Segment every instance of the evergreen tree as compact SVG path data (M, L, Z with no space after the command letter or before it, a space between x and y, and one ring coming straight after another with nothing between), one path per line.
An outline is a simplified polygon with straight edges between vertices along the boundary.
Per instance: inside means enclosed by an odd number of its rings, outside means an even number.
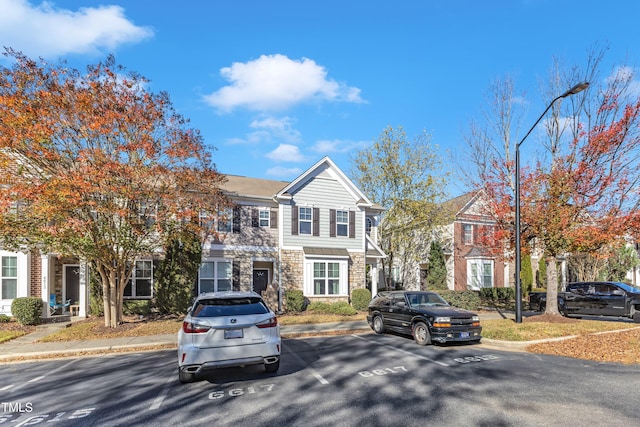
M202 251L201 242L193 231L183 230L172 237L164 249L165 255L156 272L156 297L155 304L160 314L185 314L192 300L199 267L201 262Z
M446 266L441 242L436 241L432 241L430 247L426 279L427 286L429 290L447 290L447 283L446 279L447 275Z

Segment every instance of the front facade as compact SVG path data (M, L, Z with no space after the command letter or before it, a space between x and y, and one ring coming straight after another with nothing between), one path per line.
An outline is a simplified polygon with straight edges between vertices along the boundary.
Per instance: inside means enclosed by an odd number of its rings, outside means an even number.
M478 290L482 288L505 287L505 283L509 286L509 265L502 254L502 247L491 246L497 243L491 238L496 223L488 213L482 191L474 191L450 200L446 204L453 214L453 221L446 226L444 234L446 245L445 257L447 269L447 287L452 290Z
M420 245L422 251L418 261L402 267L397 261L392 268L392 278L403 277L402 287L407 290L425 290L428 286L425 280L429 263L428 255L430 239L438 239L443 245L447 277L446 284L448 289L457 291L476 290L487 287L502 287L509 286L509 264L505 260L501 247L491 246L497 244L491 237L496 222L487 213L482 191L474 191L444 202L442 206L450 220L447 224L424 236L424 240Z
M236 206L224 215L224 219L201 217L202 221L215 221L217 236L205 242L196 293L225 290L255 291L264 295L273 308L284 309L284 290L300 288L309 301L349 301L353 289L368 287L375 293L382 273L378 263L385 255L376 245L377 229L382 209L370 201L329 158L325 157L292 182L276 181L229 175L222 187ZM1 268L0 313L10 314L12 300L17 297L40 296L48 307L52 297L58 303L68 302L74 312L84 317L88 312L89 290L89 270L86 263L77 258L60 258L57 254L19 253L0 251ZM151 299L153 295L153 281L157 259L161 253L137 261L132 278L125 288L125 299Z

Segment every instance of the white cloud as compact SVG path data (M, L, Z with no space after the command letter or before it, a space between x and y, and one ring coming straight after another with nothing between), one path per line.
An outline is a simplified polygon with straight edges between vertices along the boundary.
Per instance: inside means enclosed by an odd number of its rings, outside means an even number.
M266 157L272 160L280 162L301 162L305 161L305 157L300 153L299 147L294 145L286 144L280 144L276 149L266 154Z
M250 123L250 127L256 129L260 129L268 132L275 137L290 142L298 142L301 140L301 136L300 132L292 127L292 124L294 120L289 117L276 118L274 117L265 117L265 118L254 120Z
M153 32L150 28L137 26L126 18L122 7L113 5L81 8L76 11L57 8L50 2L43 2L39 5L33 5L27 0L0 0L0 39L4 46L13 48L30 56L53 57L68 54L96 53L103 49L111 51L120 45L126 43L138 42L152 36Z
M236 62L229 67L221 68L220 73L230 84L205 97L206 102L222 111L227 112L239 107L244 107L250 110L259 111L273 111L284 110L297 104L313 100L341 101L358 103L363 102L360 96L360 88L350 87L327 78L327 71L313 60L306 58L299 60L293 60L281 54L274 55L262 55L258 59L244 63Z
M370 143L366 141L361 141L341 140L335 139L337 140L320 140L315 143L311 148L312 151L322 154L326 155L332 153L345 153L355 149L360 149L365 147Z

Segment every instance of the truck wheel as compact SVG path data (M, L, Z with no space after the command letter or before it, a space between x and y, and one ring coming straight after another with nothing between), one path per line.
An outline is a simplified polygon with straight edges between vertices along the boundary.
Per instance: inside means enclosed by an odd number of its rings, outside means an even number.
M431 344L431 339L429 330L427 326L424 322L419 322L414 325L413 332L415 342L419 345L423 346Z
M635 311L634 315L633 316L633 321L636 323L640 323L640 311Z
M540 302L538 305L538 310L536 311L543 312L544 312L546 308L546 304L544 302Z
M373 329L376 334L382 334L385 332L384 328L384 324L381 316L380 315L376 315L373 319Z

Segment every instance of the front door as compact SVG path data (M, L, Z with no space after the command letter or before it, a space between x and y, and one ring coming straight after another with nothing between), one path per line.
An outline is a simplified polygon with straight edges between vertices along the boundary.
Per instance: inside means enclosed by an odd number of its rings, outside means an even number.
M261 294L266 290L269 280L269 270L265 269L253 269L253 289L256 293Z
M78 265L64 265L63 270L63 276L64 286L63 295L64 301L71 300L71 304L77 304L80 298L79 299L80 288L79 290L80 276L79 272L80 266Z

